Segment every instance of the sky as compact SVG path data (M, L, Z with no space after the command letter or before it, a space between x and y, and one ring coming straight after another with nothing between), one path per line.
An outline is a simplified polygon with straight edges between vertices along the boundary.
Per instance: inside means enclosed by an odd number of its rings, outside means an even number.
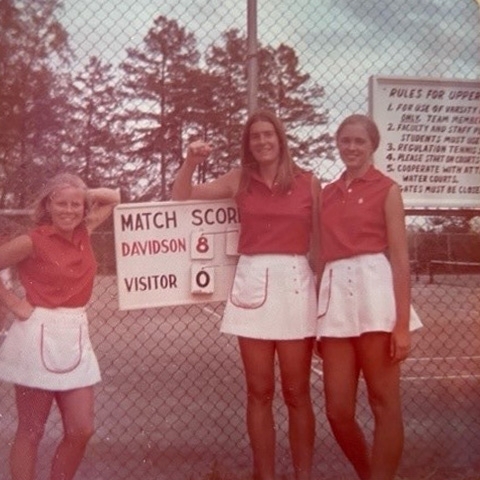
M390 75L453 78L460 79L480 79L480 8L477 0L405 0L401 2L390 0L257 0L257 30L260 43L275 46L284 43L294 48L299 56L302 71L310 74L313 80L326 89L325 106L331 113L332 124L342 116L345 109L366 109L368 77L372 75ZM201 51L219 38L226 29L237 28L246 33L247 0L64 0L64 12L60 19L70 35L70 40L80 66L92 54L116 65L124 59L126 47L139 46L154 20L159 14L175 20L196 36Z
M256 0L257 21L257 37L260 44L275 47L283 43L293 48L298 56L300 72L310 74L312 81L325 88L325 97L318 100L318 104L328 115L328 124L315 127L315 134L334 133L342 118L353 112L368 113L368 83L371 76L410 76L428 78L480 80L480 6L477 0L350 0ZM126 56L126 48L140 46L156 18L161 15L175 20L196 38L199 51L203 54L208 46L221 40L222 33L234 27L247 35L247 3L254 0L63 0L64 9L59 19L68 32L70 44L77 57L73 69L82 69L90 56L94 55L106 62L118 65ZM335 177L341 169L339 162L321 162L318 173L322 178Z

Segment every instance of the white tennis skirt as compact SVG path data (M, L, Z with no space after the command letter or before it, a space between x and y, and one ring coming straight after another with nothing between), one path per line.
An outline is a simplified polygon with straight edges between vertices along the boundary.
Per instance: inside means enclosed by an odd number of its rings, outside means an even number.
M316 336L316 299L314 275L305 256L297 255L284 255L262 254L260 255L242 255L239 259L233 284L225 309L220 330L224 333L253 338L275 340L299 339Z
M0 347L0 379L9 382L20 385L54 391L60 391L89 386L99 382L101 378L98 362L92 347L89 335L88 324L85 308L61 308L49 309L37 306L28 320L22 321L17 320L13 322L3 343Z
M381 331L389 332L393 330L396 320L396 313L391 266L384 254L366 254L327 263L323 273L319 292L318 305L318 318L317 339L323 336L334 337L355 337L367 332ZM410 306L410 331L421 328L422 324L414 309Z

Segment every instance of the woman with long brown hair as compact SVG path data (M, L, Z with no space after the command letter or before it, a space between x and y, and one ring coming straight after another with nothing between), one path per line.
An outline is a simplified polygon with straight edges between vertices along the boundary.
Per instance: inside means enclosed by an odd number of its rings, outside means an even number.
M283 396L289 413L289 437L296 480L311 480L315 424L310 394L310 371L316 311L316 301L314 276L307 258L311 245L315 205L319 184L313 175L297 166L291 158L283 125L272 112L263 110L252 113L245 126L242 141L241 166L206 184L192 185L192 176L196 166L205 161L210 152L210 145L201 141L193 142L188 148L186 159L177 175L173 190L173 199L210 199L233 198L238 206L241 222L238 251L240 256L232 289L226 305L221 327L222 332L237 336L247 384L247 427L253 453L255 479L261 480L275 480L275 425L272 405L275 387L274 365L276 355L279 361Z

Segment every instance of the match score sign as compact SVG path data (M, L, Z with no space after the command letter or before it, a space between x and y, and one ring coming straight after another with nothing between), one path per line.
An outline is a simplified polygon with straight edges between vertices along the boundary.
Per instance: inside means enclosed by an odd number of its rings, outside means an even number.
M237 248L239 231L239 213L233 200L221 200L219 201L198 201L162 202L119 204L114 211L115 252L116 256L119 309L123 310L222 301L227 299L233 279L238 258Z

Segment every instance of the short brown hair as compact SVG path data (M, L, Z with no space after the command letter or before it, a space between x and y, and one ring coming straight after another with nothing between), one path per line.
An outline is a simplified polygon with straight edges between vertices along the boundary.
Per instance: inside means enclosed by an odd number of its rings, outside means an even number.
M376 124L369 116L361 114L354 114L345 118L341 123L337 129L336 133L335 138L338 142L338 138L341 132L346 126L354 124L360 124L364 126L367 133L371 141L373 146L373 150L376 151L379 145L380 141L380 134L378 128Z

